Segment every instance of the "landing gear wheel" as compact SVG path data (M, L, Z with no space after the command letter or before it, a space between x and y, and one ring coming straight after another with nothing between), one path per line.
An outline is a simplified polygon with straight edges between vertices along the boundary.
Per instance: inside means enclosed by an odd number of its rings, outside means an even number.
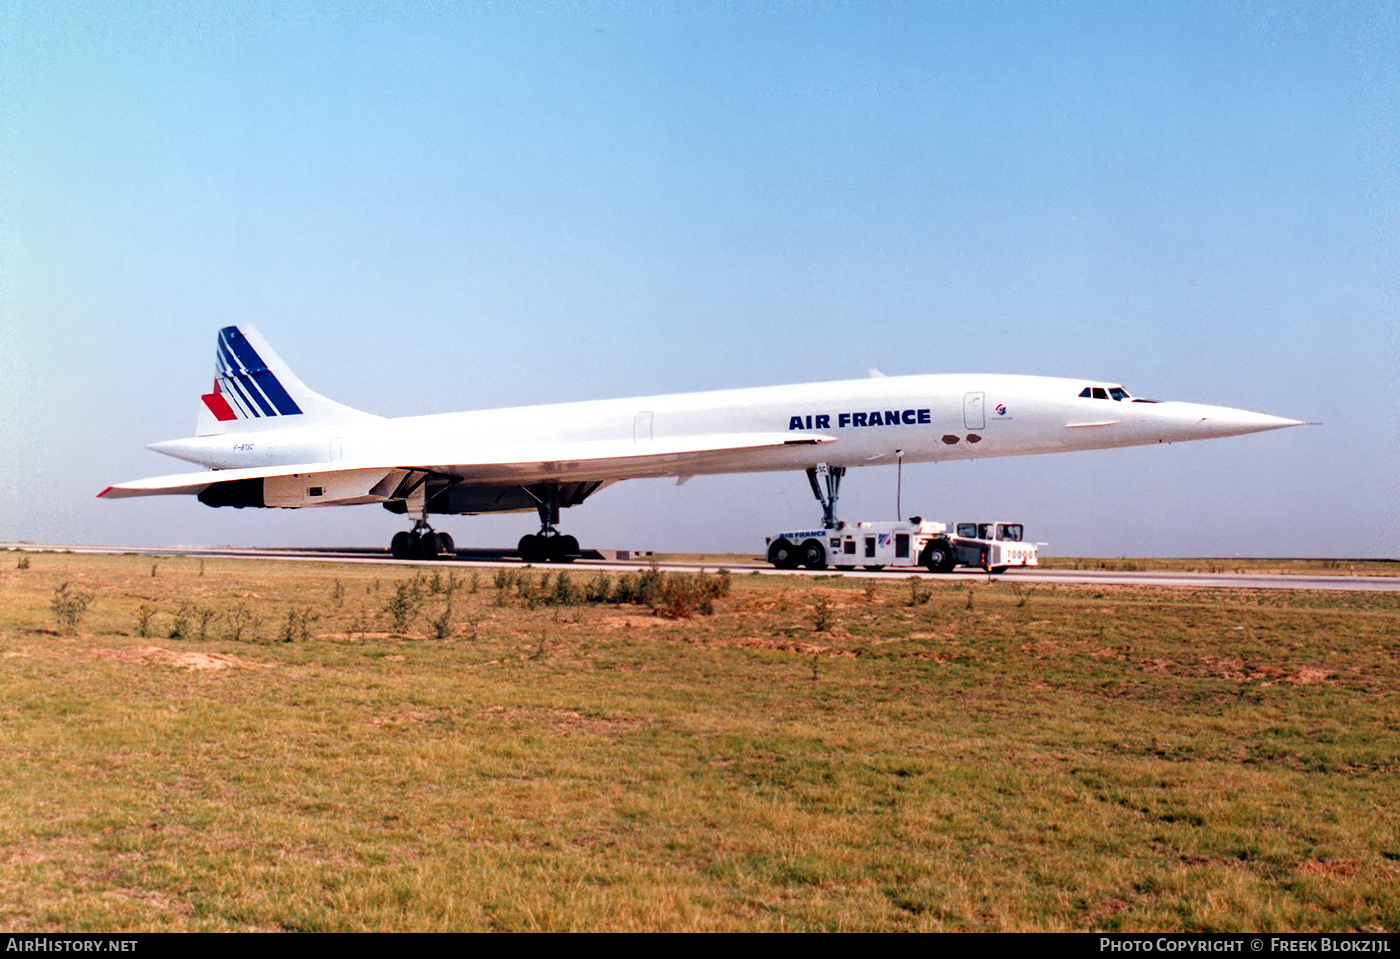
M438 557L440 550L440 542L437 534L430 530L422 533L418 538L418 552L421 557L428 560L433 560Z
M542 537L532 534L528 534L519 541L517 552L523 562L532 564L543 561L543 551Z
M810 539L803 542L801 549L801 565L813 571L826 569L826 549L818 540Z
M396 559L410 559L414 551L414 539L409 532L400 531L391 538L390 554Z
M878 572L884 569L886 567L882 564L883 565L865 565L863 568L868 571L874 572Z
M548 541L549 560L556 563L571 563L579 553L579 545L577 539L570 535L554 536Z
M771 545L768 554L768 561L777 568L786 570L795 569L799 562L798 552L791 542L781 537Z
M835 568L840 571L850 571L855 569L856 567L852 565L836 565Z
M450 557L455 555L455 544L451 535L446 533L438 533L437 536L439 543L441 553Z
M944 574L952 572L956 564L956 559L952 547L946 541L935 541L928 544L921 557L922 563L931 573Z

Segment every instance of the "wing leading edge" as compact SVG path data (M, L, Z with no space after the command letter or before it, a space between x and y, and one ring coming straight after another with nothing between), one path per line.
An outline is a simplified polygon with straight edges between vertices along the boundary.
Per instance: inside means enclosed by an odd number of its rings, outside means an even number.
M111 486L97 496L110 499L158 495L201 495L212 487L260 481L268 506L348 505L400 499L404 478L416 474L433 475L453 482L475 485L513 485L564 479L607 483L628 478L686 475L748 459L769 450L833 443L835 436L808 433L753 433L697 436L654 440L640 445L633 440L503 447L485 454L476 451L468 462L461 462L460 448L417 448L410 457L369 461L323 462L191 472L136 480Z

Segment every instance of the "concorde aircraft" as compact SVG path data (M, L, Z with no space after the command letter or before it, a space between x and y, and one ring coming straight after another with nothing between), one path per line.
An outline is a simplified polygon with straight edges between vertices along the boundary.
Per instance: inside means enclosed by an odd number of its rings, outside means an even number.
M827 527L834 527L841 478L850 467L1088 450L1222 437L1300 425L1299 421L1235 409L1131 397L1122 386L1099 381L1002 374L911 375L392 418L360 412L306 388L252 326L230 326L219 331L213 388L200 399L195 437L154 443L149 448L209 469L118 484L98 494L106 499L167 494L193 494L207 506L303 508L377 503L414 521L390 543L394 557L432 558L452 552L451 536L431 530L429 515L537 511L541 531L521 538L518 554L528 562L568 562L579 554L578 541L557 531L561 508L578 505L603 487L624 479L787 470L806 470Z

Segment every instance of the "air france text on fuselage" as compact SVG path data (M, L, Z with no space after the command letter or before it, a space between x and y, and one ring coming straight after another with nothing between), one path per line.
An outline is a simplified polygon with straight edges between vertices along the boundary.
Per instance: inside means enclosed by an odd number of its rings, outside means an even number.
M835 415L837 428L879 426L912 425L931 424L930 408L897 410L899 409L852 412L842 412L835 414L810 414L790 416L788 430L831 429L831 418Z

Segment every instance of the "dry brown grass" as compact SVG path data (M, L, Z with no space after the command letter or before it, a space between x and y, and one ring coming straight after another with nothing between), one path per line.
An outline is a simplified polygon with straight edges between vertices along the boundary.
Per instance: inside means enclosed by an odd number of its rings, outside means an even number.
M931 584L929 602L912 607L903 581L738 577L712 614L670 619L630 605L531 606L490 586L453 592L454 634L430 638L447 597L442 580L406 629L393 630L386 604L411 570L223 561L150 560L34 554L30 569L0 569L0 923L12 928L85 930L782 929L1394 929L1400 921L1400 829L1390 807L1400 762L1400 602L1387 596L1047 586L1028 597L997 583ZM95 596L74 633L58 629L49 601L62 581ZM213 611L203 640L168 637L181 606ZM317 616L307 639L280 640L289 607ZM141 604L154 608L149 638L134 635ZM815 601L830 606L830 628L813 624Z

